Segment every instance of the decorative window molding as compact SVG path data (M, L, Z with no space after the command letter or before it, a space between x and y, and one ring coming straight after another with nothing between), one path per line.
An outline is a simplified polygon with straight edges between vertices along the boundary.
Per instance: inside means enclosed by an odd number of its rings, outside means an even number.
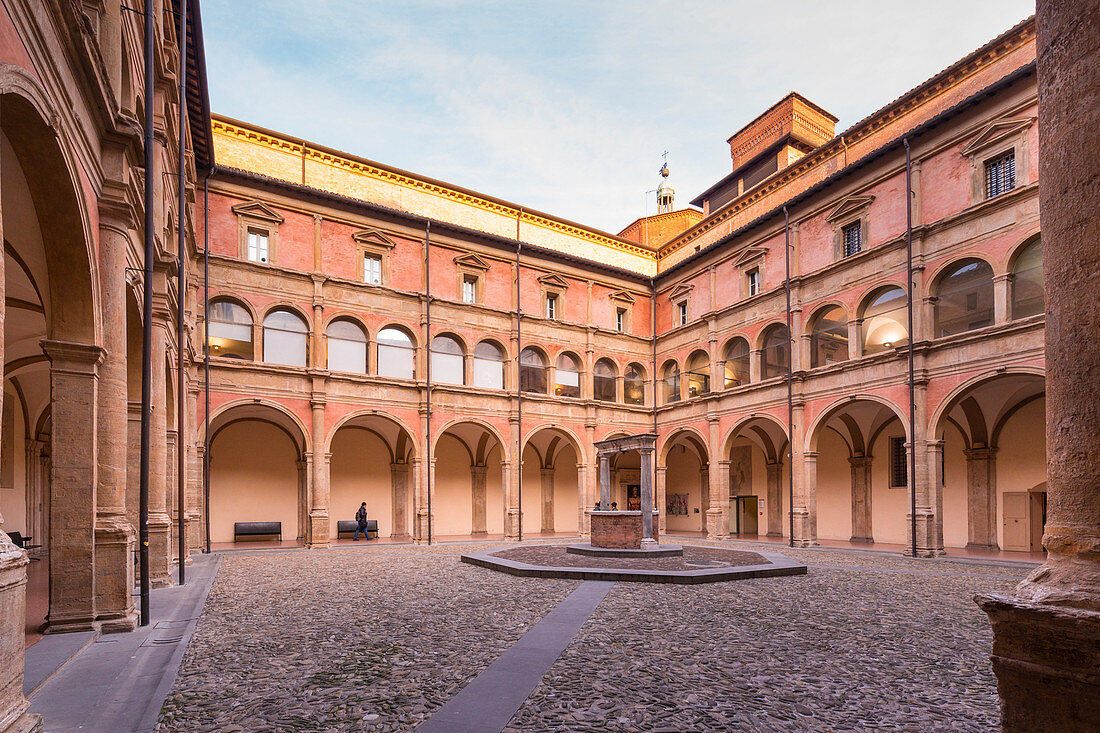
M258 200L254 200L235 205L231 209L238 219L238 255L240 259L258 262L260 264L270 264L277 261L278 241L278 229L284 218L270 206ZM266 256L255 260L249 256L249 234L266 239Z
M543 314L545 318L556 320L563 320L564 312L564 294L568 287L568 282L558 274L551 273L542 275L538 278L542 291Z
M388 286L389 282L390 262L390 254L396 243L384 234L376 229L365 229L355 232L351 235L357 246L358 274L358 281L376 285ZM370 273L366 265L366 260L368 256L379 261L378 282L371 282L367 277Z
M1022 118L1004 118L992 121L985 126L960 150L960 154L970 159L971 173L971 203L976 204L987 199L986 190L986 162L1012 153L1014 157L1014 171L1015 187L1026 185L1029 180L1029 132L1036 118L1024 117Z
M456 285L457 299L462 302L471 303L467 298L467 283L471 282L473 286L473 304L481 303L483 299L485 274L490 268L490 264L480 256L472 253L457 255L454 259L456 267Z
M834 260L838 261L852 255L857 254L865 249L869 239L869 208L876 197L869 195L851 195L842 200L824 219L833 226L833 240ZM847 248L845 241L845 231L851 232L855 231L858 224L859 243L849 242Z
M615 307L613 328L617 331L623 333L632 333L632 312L635 301L635 297L627 291L623 290L619 290L611 293L609 297Z
M763 291L764 271L767 249L763 247L748 247L733 261L733 265L740 273L738 279L740 283L740 295L742 299L752 297ZM754 273L757 285L755 291L753 287Z
M681 283L670 290L667 296L670 302L676 302L686 299L694 289L694 285Z

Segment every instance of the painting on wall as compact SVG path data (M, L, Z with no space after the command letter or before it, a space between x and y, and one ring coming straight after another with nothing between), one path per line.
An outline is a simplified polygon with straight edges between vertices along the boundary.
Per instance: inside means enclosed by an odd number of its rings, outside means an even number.
M731 449L729 466L730 474L730 495L752 494L752 449L748 446L736 446Z
M666 515L688 515L688 494L668 494L666 504Z

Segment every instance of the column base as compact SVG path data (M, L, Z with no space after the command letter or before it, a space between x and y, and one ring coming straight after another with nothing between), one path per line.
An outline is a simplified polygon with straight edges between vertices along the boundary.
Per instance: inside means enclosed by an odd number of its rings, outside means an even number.
M1003 730L1008 732L1050 730L1092 730L1096 724L1096 713L1100 708L1100 612L1079 608L1041 604L1006 596L986 595L975 597L975 601L989 616L994 634L992 665L998 680Z
M720 509L711 508L707 510L706 515L707 535L707 539L712 540L721 540L728 539L729 535L729 525L728 514Z
M867 536L852 536L848 542L855 543L860 543L873 544L874 542L873 537Z
M40 717L27 713L28 705L22 691L24 660L24 629L27 579L26 568L29 562L26 553L14 545L4 533L0 532L0 606L4 611L0 616L0 678L0 733L25 733L42 730Z
M999 546L995 543L991 544L987 544L971 542L968 542L965 547L966 550L971 551L993 551L995 552L1000 550Z
M58 619L51 609L47 627L47 633L63 633L101 628L105 623L113 631L130 631L137 627L137 612L134 602L135 572L134 553L136 546L135 530L125 517L117 516L97 517L94 533L95 541L95 583L94 616L90 619L81 616Z
M163 515L151 515L149 519L149 546L150 584L152 588L163 588L173 585L171 570L170 529L170 518L165 514Z
M330 536L330 525L328 513L326 512L315 511L310 513L308 530L307 534L308 538L307 546L311 548L327 548L331 545Z
M811 519L809 510L797 508L793 510L794 520L794 547L808 547L817 546L818 543L814 529L811 525Z
M24 711L19 717L0 729L0 733L40 733L43 729L43 725L41 716ZM0 725L4 725L1 721Z

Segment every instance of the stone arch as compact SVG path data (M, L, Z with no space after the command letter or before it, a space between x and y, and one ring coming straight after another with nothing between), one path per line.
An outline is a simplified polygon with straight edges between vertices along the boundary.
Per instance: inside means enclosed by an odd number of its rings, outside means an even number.
M875 403L887 409L891 414L889 419L897 418L904 426L907 439L909 439L908 424L908 417L895 403L883 397L868 393L858 393L836 400L818 414L808 428L806 434L806 451L817 451L817 443L821 432L825 427L825 423L849 407L861 402L868 402ZM865 443L867 437L876 432L874 428L863 437ZM846 441L850 449L854 444L850 441ZM873 427L878 428L876 419Z
M583 512L590 497L585 496L581 478L583 474L581 470L585 463L585 456L581 443L571 430L558 424L543 423L529 430L523 442L523 457L533 455L536 460L524 459L521 466L521 477L523 496L532 498L526 505L531 506L537 496L539 511L524 511L524 531L550 533L561 532L578 533L583 525ZM572 460L561 461L562 454L572 455Z

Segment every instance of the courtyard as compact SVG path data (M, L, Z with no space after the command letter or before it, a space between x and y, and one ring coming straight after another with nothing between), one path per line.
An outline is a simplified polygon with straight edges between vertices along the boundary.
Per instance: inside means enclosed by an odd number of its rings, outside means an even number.
M1009 593L1028 571L1028 566L953 560L916 560L885 553L775 548L810 567L807 575L688 586L613 583L503 730L615 731L806 730L986 731L999 727L996 681L988 663L993 638L986 617L971 599L978 593ZM504 544L457 544L250 552L221 555L216 578L161 713L158 731L412 730L428 719L582 585L580 581L515 577L460 563L460 554ZM759 550L759 544L725 542L722 548Z

